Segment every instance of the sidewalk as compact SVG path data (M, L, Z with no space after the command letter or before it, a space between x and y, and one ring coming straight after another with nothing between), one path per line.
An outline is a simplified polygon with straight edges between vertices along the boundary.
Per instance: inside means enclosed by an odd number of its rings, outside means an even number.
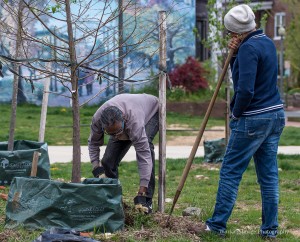
M49 146L48 151L51 164L56 163L61 163L70 162L72 159L72 146ZM179 158L188 158L192 149L192 146L167 146L166 151L166 158L174 159ZM280 146L279 149L278 154L295 155L300 155L300 146ZM136 156L134 148L132 146L123 159L123 161L136 161ZM81 158L82 162L90 162L87 146L81 146ZM204 157L204 147L200 145L198 149L195 157ZM100 156L102 157L104 153L106 146L102 146ZM158 146L155 146L155 151L156 159L158 159Z

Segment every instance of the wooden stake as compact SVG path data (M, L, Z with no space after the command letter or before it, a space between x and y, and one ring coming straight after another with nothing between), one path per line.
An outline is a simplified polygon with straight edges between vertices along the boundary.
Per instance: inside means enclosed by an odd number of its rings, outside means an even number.
M47 110L48 105L49 89L50 81L51 77L47 77L44 84L44 90L42 103L41 116L40 122L39 137L39 142L44 142L44 138L46 122ZM31 176L34 177L37 175L37 168L39 156L40 153L37 151L35 151L33 155L32 166L31 172ZM49 63L48 67L49 69L51 68L51 64Z
M166 11L159 11L159 39L160 43L159 54L159 66L161 72L159 76L159 177L158 200L158 208L159 212L164 212L165 198L165 188L166 166L166 57L167 59L166 52L166 31L167 27L166 22Z

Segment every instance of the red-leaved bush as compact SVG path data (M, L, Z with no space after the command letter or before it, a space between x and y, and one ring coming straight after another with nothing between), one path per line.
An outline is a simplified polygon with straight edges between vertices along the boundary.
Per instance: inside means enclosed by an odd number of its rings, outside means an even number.
M177 86L181 86L185 87L186 91L190 92L194 92L199 90L200 89L204 89L208 87L208 85L207 81L204 77L205 72L206 72L199 61L192 57L188 57L185 63L174 68L169 74L170 80L173 87Z

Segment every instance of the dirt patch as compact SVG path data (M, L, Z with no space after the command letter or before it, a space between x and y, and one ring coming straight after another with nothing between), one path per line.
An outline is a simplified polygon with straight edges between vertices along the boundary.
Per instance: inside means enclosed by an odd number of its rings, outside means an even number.
M254 204L250 204L252 205L245 203L247 202L239 201L237 203L236 201L235 208L235 209L239 210L248 211L252 209L255 209L259 211L261 210L261 205L260 203Z
M194 143L199 132L194 130L189 132L188 136L168 136L167 143L167 145L172 146L192 146ZM205 140L213 140L218 139L225 138L225 126L214 126L212 127L207 129L203 134L203 136L200 142L201 146ZM168 129L177 130L189 130L190 128L186 125L180 125L175 124L168 126ZM286 122L286 126L289 127L300 127L300 122Z
M293 230L289 230L289 232L295 236L300 238L300 229L297 229Z
M0 233L0 242L6 242L10 240L8 239L15 238L15 241L22 241L22 235L17 231L9 229L6 229L1 232Z
M176 146L180 145L185 146L192 146L194 143L198 134L198 131L190 131L189 136L174 136L168 137L167 144L167 145L172 146ZM211 140L220 139L225 137L225 127L221 126L214 126L203 133L203 136L200 142L201 146L205 140ZM169 128L176 129L183 129L187 127L183 126L173 126Z

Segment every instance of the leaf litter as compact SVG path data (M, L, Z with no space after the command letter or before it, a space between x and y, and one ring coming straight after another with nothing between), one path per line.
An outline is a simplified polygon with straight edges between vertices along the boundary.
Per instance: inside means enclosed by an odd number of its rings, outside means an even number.
M178 238L184 238L191 241L200 241L199 235L204 232L205 226L202 222L196 220L196 218L191 216L173 216L171 215L168 223L169 214L162 213L158 212L153 213L149 215L143 215L151 221L150 225L146 223L139 228L135 227L136 220L140 215L132 208L124 203L125 223L125 227L123 231L117 232L114 236L110 238L105 238L103 235L95 236L105 242L116 241L116 236L118 239L118 241L128 241L129 238L135 241L143 240L144 241L156 241L157 239Z

